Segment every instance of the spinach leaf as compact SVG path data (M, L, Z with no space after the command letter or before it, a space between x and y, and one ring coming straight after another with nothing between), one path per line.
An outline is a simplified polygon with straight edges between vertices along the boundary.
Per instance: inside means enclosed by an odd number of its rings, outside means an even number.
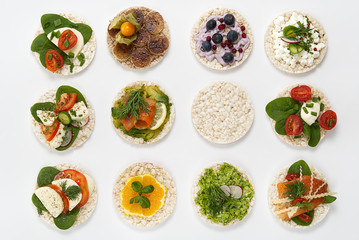
M40 170L40 171L37 178L37 183L39 187L40 187L51 184L54 178L60 171L57 169L53 167L45 167Z
M41 24L46 35L59 28L67 27L76 29L77 30L83 35L85 45L88 42L92 35L92 31L91 27L85 24L79 23L74 23L69 20L68 19L56 14L44 14L41 18ZM57 21L61 23L60 25L56 26L55 25L55 21Z
M289 169L288 168L288 173L295 173L300 174L300 166L302 169L302 174L304 175L308 175L310 176L312 174L310 169L306 162L304 160L300 160L291 165Z
M311 129L310 127L306 122L302 121L303 127L303 133L307 136L308 136L309 139L311 136Z
M318 123L319 122L317 122L313 123L310 127L311 133L311 135L309 139L308 144L310 147L314 147L319 143L321 136L320 131L320 127Z
M64 215L60 214L57 218L54 218L54 222L56 226L60 229L65 230L69 228L73 225L80 210L81 209L73 209L73 210L68 212Z
M47 210L40 200L39 199L34 193L32 196L32 201L35 206L38 210L39 214L40 213L43 211L47 211Z
M74 142L76 139L78 135L80 129L77 127L75 127L71 125L70 126L69 124L68 129L73 132L73 137L70 143L70 144L65 147L60 147L56 148L56 150L61 151L63 151L71 147Z
M322 203L328 204L334 202L337 198L334 196L325 196L324 202Z
M305 213L308 215L313 218L312 219L312 220L308 222L305 222L301 220L297 217L296 217L290 219L298 225L305 226L309 226L312 222L314 218L314 210L312 210L308 212Z
M79 102L83 101L87 108L87 103L84 97L80 91L70 86L65 85L61 85L57 90L56 95L56 102L59 101L60 98L62 93L77 93L77 101L75 102Z
M49 50L55 50L59 53L60 53L64 60L64 61L68 58L67 55L48 39L45 33L38 35L33 41L31 47L31 51L36 52L40 54L40 61L42 65L46 68L46 64L45 60L46 54Z
M38 116L37 115L37 110L48 111L53 111L55 108L55 104L51 102L43 102L41 103L37 103L32 106L30 110L32 115L37 122L42 123L42 122Z
M275 126L275 130L278 134L283 135L287 135L286 130L285 132L285 128L286 118L279 120L277 120Z
M275 99L269 103L268 103L266 107L266 111L269 117L270 117L274 120L279 121L277 120L287 119L290 115L295 114L297 113L300 108L300 103L290 97L282 97Z

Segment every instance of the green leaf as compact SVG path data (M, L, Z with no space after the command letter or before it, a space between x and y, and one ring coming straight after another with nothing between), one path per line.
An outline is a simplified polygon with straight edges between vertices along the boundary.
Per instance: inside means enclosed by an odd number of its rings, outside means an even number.
M266 105L266 111L269 117L270 117L276 121L284 119L287 119L290 115L295 114L297 113L300 108L300 103L290 97L283 97L275 99Z
M286 119L282 119L277 121L276 120L275 126L275 130L278 134L283 135L287 135L286 130L285 132L285 127Z
M311 176L312 173L311 172L310 168L307 163L303 160L300 160L291 165L289 169L288 168L288 173L293 173L300 174L300 168L302 169L302 173L303 175L307 175Z
M136 181L131 184L131 188L136 192L140 192L143 186L142 185L139 181Z
M302 121L303 127L303 132L307 137L308 135L309 140L311 136L311 129L310 127L306 122Z
M81 209L73 209L73 210L68 212L64 215L60 214L57 218L54 218L54 222L56 226L60 229L64 230L68 229L73 225L80 210Z
M32 201L36 208L38 209L39 215L41 215L40 212L44 211L48 211L37 196L34 193L32 196Z
M310 139L309 137L308 145L311 147L315 147L319 143L321 136L320 131L320 127L318 123L316 122L314 123L310 126L311 134Z
M334 202L337 198L334 196L325 196L324 202L322 203L328 204Z
M155 190L154 189L153 185L149 185L147 186L142 189L142 193L151 193Z
M140 198L140 204L142 208L150 208L150 202L148 198L143 196L139 196Z
M296 37L297 34L295 33L298 29L297 27L290 25L286 26L283 30L283 35L287 38L292 37Z
M57 89L56 96L56 102L60 100L61 94L66 93L77 93L77 101L75 102L79 102L83 101L87 108L87 103L84 97L80 91L75 88L66 85L62 85Z
M74 142L76 139L79 133L80 129L77 127L75 127L71 125L67 126L68 129L69 130L73 132L73 137L70 143L70 144L65 147L60 147L56 148L56 150L61 151L63 151L71 147Z
M60 171L57 169L53 167L45 167L40 170L40 171L37 178L37 183L39 187L40 187L51 184L54 179L54 178Z
M301 220L297 217L292 218L290 219L298 225L303 226L309 226L312 222L314 218L314 210L311 210L311 211L304 213L310 216L311 218L312 216L312 220L308 222L305 222Z
M31 113L34 118L37 122L42 123L41 119L37 116L37 110L48 111L53 111L55 108L55 104L51 102L44 102L40 103L37 103L32 106L30 110Z

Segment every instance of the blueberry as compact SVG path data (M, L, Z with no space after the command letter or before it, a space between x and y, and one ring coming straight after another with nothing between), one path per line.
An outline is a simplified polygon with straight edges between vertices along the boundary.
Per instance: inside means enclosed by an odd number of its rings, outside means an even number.
M223 40L223 36L221 34L217 33L212 36L212 41L217 44L221 43Z
M232 30L230 30L227 35L227 39L231 42L233 42L237 41L238 37L238 33L236 31Z
M212 48L212 47L211 43L207 41L203 41L202 44L201 50L207 52L211 50Z
M234 57L232 53L225 53L222 57L222 60L223 58L224 62L229 63L233 61L234 59Z
M235 21L235 17L231 14L226 14L224 18L224 22L228 25L233 25Z
M211 20L209 20L206 24L206 26L207 30L211 30L215 28L217 24L215 20L213 19Z

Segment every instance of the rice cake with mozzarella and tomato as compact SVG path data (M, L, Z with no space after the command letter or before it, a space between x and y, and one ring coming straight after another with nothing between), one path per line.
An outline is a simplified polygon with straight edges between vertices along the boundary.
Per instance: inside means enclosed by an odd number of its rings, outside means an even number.
M169 132L170 131L175 120L176 114L174 104L171 98L167 92L157 84L152 82L146 81L138 81L132 83L128 85L119 92L118 93L115 98L112 104L112 106L114 106L116 102L120 99L124 98L126 94L125 89L125 88L130 87L141 87L142 85L149 86L156 86L165 94L169 97L169 103L171 104L170 111L170 118L165 124L162 130L155 138L151 138L150 140L146 141L144 139L140 138L136 138L128 135L124 133L124 132L121 128L117 128L112 124L114 127L116 131L122 138L131 143L138 144L145 144L145 145L154 143L160 140L166 136ZM111 120L113 123L114 119L111 114Z
M133 164L124 170L118 177L113 188L113 200L115 207L117 211L124 220L130 224L140 227L152 227L162 222L170 216L174 209L176 202L176 187L174 182L170 174L162 168L152 163L146 162L142 162ZM128 179L136 176L143 175L146 174L150 174L157 180L163 184L167 189L165 204L150 218L139 217L137 216L126 215L123 207L120 195Z
M97 200L98 194L96 184L95 185L94 189L92 192L89 197L88 201L85 205L81 207L79 212L73 225L71 226L73 227L77 226L83 223L91 216L95 209L97 204ZM85 170L75 165L70 164L66 163L62 163L53 167L61 171L68 169L72 169L77 171L83 174L88 174L86 175L91 176ZM53 217L46 211L42 211L42 213L40 216L43 220L51 225L56 227ZM35 190L39 188L37 184L34 190Z
M210 219L204 214L202 213L202 209L196 202L197 195L201 188L199 184L200 179L204 176L206 169L213 169L214 171L218 171L223 164L224 163L216 163L207 168L203 169L203 171L196 177L192 187L192 204L195 211L202 220L213 225L221 227L226 227L234 225L244 220L248 215L251 211L254 205L255 199L255 193L252 180L251 179L244 170L235 165L231 164L228 164L231 166L235 168L235 170L243 176L243 180L247 180L250 184L254 193L252 198L250 202L249 201L249 206L245 215L243 219L241 221L237 218L229 222L228 224L224 225L220 223L217 223Z
M114 52L117 44L116 40L110 36L109 32L107 30L107 44L110 52L117 62L118 62L123 66L130 69L146 69L154 66L162 61L168 50L170 43L170 31L167 23L164 19L161 14L154 10L150 9L146 7L141 6L139 7L130 7L122 11L115 16L110 22L110 23L116 18L128 14L133 11L137 11L142 12L142 18L141 29L145 30L148 33L150 38L154 36L164 36L168 41L168 47L163 53L157 54L153 54L149 52L150 56L150 63L143 67L138 67L131 61L131 57L125 60L120 58L116 56L115 52ZM152 34L147 31L144 26L146 17L149 13L153 13L158 14L162 17L163 23L163 29L160 33ZM131 46L136 49L140 49L144 48L144 49L148 50L148 43L146 43L146 46L132 46L134 43L130 43ZM133 51L131 50L131 56Z
M272 35L276 28L275 21L277 18L272 21L267 30L265 35L264 42L265 51L267 56L275 67L285 72L294 74L298 74L307 72L312 70L320 64L326 54L327 48L327 37L324 29L317 19L308 14L298 11L289 11L282 14L284 18L285 22L288 22L291 17L294 13L309 17L308 18L315 29L319 31L319 35L321 36L319 43L323 43L325 46L320 52L319 57L315 58L312 66L306 66L308 65L303 66L297 62L294 68L290 67L287 63L282 60L279 60L275 58L276 55L274 50L274 46L276 38Z
M285 142L291 145L299 147L304 147L308 146L308 142L309 138L301 132L301 138L294 138L294 136L286 135L280 135L276 132L275 132L277 136ZM320 97L321 99L320 101L324 104L324 108L322 112L324 112L331 109L331 106L329 101L323 93L319 90L309 85L305 84L307 86L311 88L312 94L314 96ZM282 90L277 96L277 98L282 97L290 97L290 93L293 88L304 84L297 84L288 87ZM322 140L325 136L327 134L327 130L326 130L321 127L320 128L320 132L321 136L320 140ZM276 121L270 118L271 124L273 128L274 132L275 131L275 127ZM318 116L319 120L320 116Z
M69 149L74 149L82 145L91 135L94 128L95 122L95 112L92 106L86 97L85 98L85 99L87 103L87 108L89 112L89 121L85 126L81 127L77 137ZM46 139L44 133L43 133L41 128L41 124L38 122L31 116L32 123L32 127L33 131L38 139L49 148L52 149L49 144L49 143ZM57 89L53 89L48 91L39 98L38 102L51 102L56 104L56 93Z
M245 18L235 9L221 8L215 8L203 13L194 25L192 29L191 34L190 42L192 50L195 56L198 60L200 62L204 65L212 69L219 70L227 70L235 68L242 64L246 60L250 54L253 46L254 40L252 32L249 24ZM216 58L211 61L207 60L206 57L201 57L197 52L197 48L196 43L195 36L200 33L201 29L206 23L209 18L214 15L223 15L228 13L231 14L235 17L235 22L238 22L240 25L245 27L246 36L250 41L248 48L244 51L242 59L240 61L236 61L234 64L222 65Z
M80 67L80 62L81 61L76 58L74 58L74 66L72 74L70 71L70 65L68 65L64 64L62 68L59 69L54 72L56 74L65 76L72 75L76 74L82 71L90 65L95 56L97 43L94 31L92 31L92 34L90 40L86 43L81 51L85 56L85 63L81 66ZM86 21L82 18L74 14L70 14L60 13L59 15L75 23L81 23L85 24L89 26ZM35 38L39 35L45 32L41 26L36 32L35 34ZM34 51L36 58L42 67L42 65L40 59L40 54Z

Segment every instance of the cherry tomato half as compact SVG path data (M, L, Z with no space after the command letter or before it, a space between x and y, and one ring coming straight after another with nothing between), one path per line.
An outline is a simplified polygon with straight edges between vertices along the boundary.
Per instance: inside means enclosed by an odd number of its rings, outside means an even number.
M307 199L301 198L297 198L293 200L292 205L293 206L295 206L299 201L301 203Z
M44 133L45 137L47 140L47 141L51 141L56 135L58 131L60 126L60 122L59 121L55 121L52 126L46 126L43 124L41 124L41 128L43 133Z
M49 71L54 72L59 69L63 67L64 63L64 60L60 53L59 53L55 50L50 50L46 52L45 58L45 62L46 66Z
M77 183L80 188L82 192L82 198L81 200L76 207L76 208L80 208L86 204L89 198L89 190L87 180L85 176L81 173L75 170L71 169L67 169L62 171L58 174L55 176L54 180L65 179L63 178L71 179Z
M297 217L304 222L310 222L312 219L312 217L304 213L297 216Z
M74 47L77 43L78 39L76 35L73 31L69 30L65 30L60 36L59 38L58 45L59 49L63 50L68 50Z
M288 173L285 178L286 180L291 181L300 177L300 175L296 173Z
M330 130L335 127L335 126L337 122L337 116L335 112L331 110L328 110L322 114L319 120L319 123L321 127L327 130Z
M63 93L60 98L58 102L56 104L56 109L53 111L57 113L63 111L67 111L71 109L75 104L77 100L77 93Z
M64 215L68 212L69 208L69 201L67 197L60 187L56 185L50 184L51 185L46 185L46 186L51 188L57 192L60 196L62 199L64 204L64 208L62 214Z
M289 135L298 135L302 132L303 128L303 125L300 117L296 115L290 115L287 119L285 125L285 132Z
M291 97L295 100L300 101L305 101L310 100L312 96L311 92L311 88L305 85L301 85L292 89L290 93Z

